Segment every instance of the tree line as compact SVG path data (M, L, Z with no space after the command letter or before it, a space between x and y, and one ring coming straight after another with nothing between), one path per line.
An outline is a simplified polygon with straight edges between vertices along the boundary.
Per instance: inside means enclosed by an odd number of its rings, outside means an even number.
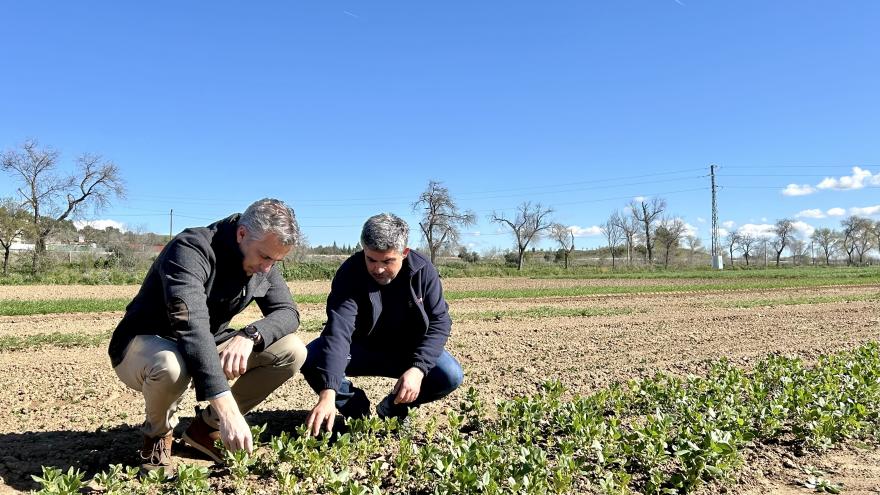
M800 259L814 256L818 252L826 265L830 264L832 259L841 258L844 254L847 265L865 265L868 261L868 253L873 249L880 249L880 222L853 215L845 218L840 223L840 230L826 227L816 229L808 238L799 238L793 220L789 218L780 219L775 224L773 230L765 235L759 235L750 232L734 231L728 233L725 240L725 247L732 261L737 251L748 266L757 249L762 249L764 253L774 253L776 267L780 265L782 253L787 249L795 263Z
M58 169L60 153L53 148L40 146L36 140L27 140L18 148L0 154L0 168L18 182L18 199L0 199L0 245L4 250L4 275L6 271L13 239L25 237L34 241L31 263L33 273L38 271L49 237L72 230L71 219L81 217L89 207L96 213L108 205L113 198L124 198L126 190L117 165L97 154L84 153L75 158L75 172L65 174ZM614 268L620 262L632 263L637 256L646 264L668 266L677 251L686 246L691 258L702 251L701 240L688 231L687 225L678 217L668 214L666 199L656 197L634 199L622 209L612 212L600 228ZM419 230L430 258L435 264L441 252L459 250L459 257L473 262L478 256L460 245L461 230L476 223L476 213L461 208L441 181L431 180L411 207L419 216ZM517 269L522 269L527 249L545 237L555 242L567 269L575 246L575 236L571 228L553 220L554 208L525 200L510 214L494 210L487 219L509 231L513 239L513 252ZM817 228L809 240L820 249L827 265L834 256L846 255L847 264L865 264L871 249L880 249L880 223L862 217L852 216L842 220L840 230ZM741 231L730 232L725 239L725 248L732 263L738 252L748 265L759 247L773 249L777 267L786 248L795 260L804 255L808 239L798 238L793 220L786 218L777 221L772 233L762 235ZM117 229L84 227L79 233L88 240L106 246L122 238L146 234L121 232ZM316 246L317 254L349 254L358 247L334 245ZM150 235L157 237L143 242L165 242L167 236Z

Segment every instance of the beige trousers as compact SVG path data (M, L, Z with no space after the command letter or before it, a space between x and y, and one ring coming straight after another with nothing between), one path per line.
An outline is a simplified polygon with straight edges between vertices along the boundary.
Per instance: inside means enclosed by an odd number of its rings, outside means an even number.
M175 342L155 335L141 335L135 337L127 347L122 362L114 368L121 381L134 390L142 392L145 400L145 420L141 429L144 434L151 437L164 436L177 425L175 413L190 382L190 377L183 359ZM247 372L239 377L230 388L242 414L245 414L262 402L273 391L298 372L306 357L306 347L296 335L287 335L269 346L261 352L253 352L248 359ZM218 429L218 418L209 406L202 417L210 425ZM230 343L231 339L218 346L218 354Z

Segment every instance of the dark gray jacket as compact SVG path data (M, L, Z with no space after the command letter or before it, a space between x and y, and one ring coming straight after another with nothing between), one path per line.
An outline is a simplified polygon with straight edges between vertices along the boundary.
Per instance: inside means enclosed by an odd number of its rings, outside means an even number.
M195 386L197 400L203 401L230 389L221 367L216 346L234 336L236 330L228 326L231 319L255 300L265 317L253 323L262 336L262 348L295 331L299 324L299 312L278 267L274 266L267 274L257 273L248 278L242 266L243 256L236 239L237 224L240 215L236 214L206 227L186 229L167 244L152 265L139 292L127 307L125 315L113 333L108 350L113 366L121 363L127 345L137 335L157 335L176 341Z
M344 375L352 340L369 340L382 311L382 298L379 286L367 271L363 251L358 251L346 260L337 271L333 279L326 309L328 318L322 333L323 346L317 350L316 363L326 389L338 390ZM437 270L423 255L411 250L405 260L398 277L404 277L409 281L410 297L422 316L422 325L408 329L418 342L410 357L412 365L427 374L435 365L451 332L451 321Z

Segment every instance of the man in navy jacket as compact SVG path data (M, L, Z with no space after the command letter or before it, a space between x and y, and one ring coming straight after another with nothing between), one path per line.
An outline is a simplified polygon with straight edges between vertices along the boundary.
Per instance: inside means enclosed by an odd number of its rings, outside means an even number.
M392 392L377 405L378 416L405 418L410 408L442 398L460 386L463 376L461 365L443 348L450 334L451 323L437 270L426 258L407 247L409 227L403 220L392 214L383 213L369 218L363 226L361 237L362 250L345 260L334 277L327 303L327 321L321 336L309 344L307 358L301 370L308 383L319 395L319 400L308 416L306 425L313 434L319 434L322 426L331 431L337 410L347 417L363 417L370 413L370 404L363 390L353 386L346 376L383 376L397 379Z

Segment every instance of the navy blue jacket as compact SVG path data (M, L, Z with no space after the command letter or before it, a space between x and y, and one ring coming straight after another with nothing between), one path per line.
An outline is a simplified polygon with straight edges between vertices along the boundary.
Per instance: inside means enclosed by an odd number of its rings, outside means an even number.
M346 260L337 271L332 282L327 302L327 320L322 333L323 346L316 350L316 364L326 389L338 390L345 373L351 341L369 340L382 311L382 298L379 286L368 272L363 251L358 251ZM444 298L438 272L428 259L411 249L397 277L407 277L410 285L412 301L419 309L423 319L423 325L404 330L414 332L418 344L412 352L411 364L426 374L433 368L443 350L451 330L451 320L448 313L448 305Z

